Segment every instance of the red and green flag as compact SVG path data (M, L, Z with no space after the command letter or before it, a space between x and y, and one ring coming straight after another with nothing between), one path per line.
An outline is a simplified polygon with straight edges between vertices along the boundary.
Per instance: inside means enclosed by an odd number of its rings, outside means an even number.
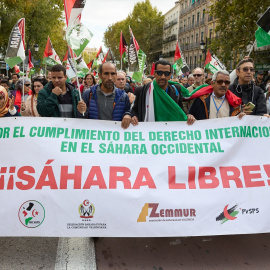
M120 56L124 61L125 63L126 61L127 54L128 48L127 43L121 30L120 42L119 47Z
M87 64L87 66L90 72L93 65L94 59L90 61L91 62Z
M44 51L43 60L43 64L45 64L51 66L58 64L62 64L52 45L50 38L48 37L46 46Z
M114 63L114 60L110 47L102 62L103 63L107 62L111 62Z
M255 31L255 36L257 44L257 47L261 47L265 46L270 45L270 7L268 7L268 8L266 11L260 18L257 22L258 27L259 26L256 32Z
M95 57L93 65L96 66L101 65L103 58L102 60L103 56L102 45L97 53L96 57Z
M218 71L221 70L226 70L226 68L213 53L211 53L209 49L208 50L205 63L205 69L213 74Z
M184 58L183 56L182 58L182 53L179 46L178 42L177 41L176 47L174 59L174 64L173 66L176 71L176 75L178 75L178 76L184 73L189 72L189 68Z
M67 42L68 44L77 56L80 56L82 52L88 44L90 41L93 35L86 26L85 26L80 22L81 18L81 13L85 5L86 0L64 0L64 4L66 19L67 28L66 32L66 36Z
M25 20L26 19L22 18L16 24L13 28L9 39L8 47L6 53L5 61L9 66L11 68L25 60Z
M70 24L71 23L77 20L76 24L80 22L81 14L82 11L85 5L86 0L64 0L64 5L66 21L66 25L69 26Z
M34 73L34 66L31 60L32 58L30 48L28 51L28 63L26 72L26 76L29 77L30 77L30 75Z

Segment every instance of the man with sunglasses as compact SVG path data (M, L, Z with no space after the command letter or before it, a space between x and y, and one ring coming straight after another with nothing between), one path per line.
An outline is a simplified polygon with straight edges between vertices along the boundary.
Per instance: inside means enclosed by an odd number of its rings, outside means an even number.
M125 129L129 127L131 121L130 104L128 95L122 90L115 87L115 83L117 75L116 69L115 65L109 62L107 62L99 66L99 77L102 81L102 83L94 86L84 92L82 97L83 101L79 102L78 106L78 110L77 117L83 118L83 112L85 118L94 119L105 120L122 121L121 126Z
M207 86L197 91L192 97L195 99L190 109L189 113L193 115L198 120L210 119L226 117L239 115L239 118L242 118L245 114L240 112L241 99L237 97L228 90L230 83L230 79L229 74L226 70L222 70L215 73L212 78L211 86Z
M154 74L155 80L152 82L136 88L135 92L136 98L135 103L132 109L132 119L131 123L134 125L138 125L138 122L165 121L183 121L187 119L187 123L190 125L193 124L196 119L191 115L186 115L183 110L182 101L181 88L180 84L169 82L171 75L171 70L172 68L170 63L164 60L160 60L155 63L155 72Z
M263 115L267 113L266 101L263 89L255 85L253 81L253 76L255 71L254 66L254 61L250 58L245 58L238 63L236 67L236 71L237 77L234 81L229 87L229 90L233 92L234 94L242 99L243 110L246 114L259 115ZM255 106L251 111L249 107L244 106L250 102L252 102Z

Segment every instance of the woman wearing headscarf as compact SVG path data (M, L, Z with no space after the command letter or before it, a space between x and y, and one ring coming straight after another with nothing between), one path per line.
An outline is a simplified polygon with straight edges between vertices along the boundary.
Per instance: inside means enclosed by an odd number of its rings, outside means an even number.
M32 82L32 86L31 91L32 89L32 95L28 96L28 97L25 102L23 101L22 100L21 107L21 115L24 116L34 117L38 117L41 115L39 115L36 107L37 105L37 99L39 91L45 86L48 82L44 77L40 76L36 77L35 77Z
M31 83L30 79L26 78L20 78L17 82L15 86L15 90L12 93L12 94L14 97L15 98L14 105L18 106L18 112L20 112L21 108L21 102L26 100L31 94L32 92L30 87ZM23 86L24 88L24 97L23 94Z
M2 86L0 86L0 117L18 116L19 116L19 114L15 106L14 105L14 96L11 97L13 98L9 98L6 89Z

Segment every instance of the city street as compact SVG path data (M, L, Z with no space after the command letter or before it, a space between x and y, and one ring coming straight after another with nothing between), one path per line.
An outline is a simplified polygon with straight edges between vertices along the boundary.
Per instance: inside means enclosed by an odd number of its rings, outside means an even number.
M18 270L55 269L77 269L75 270L96 269L102 270L111 269L149 269L154 270L179 269L269 269L269 259L270 234L257 234L255 235L238 235L199 237L149 238L95 238L96 266L94 260L95 255L91 253L91 244L87 254L85 252L89 246L85 247L85 241L91 243L91 239L87 238L24 238L20 237L16 238L0 238L0 270Z

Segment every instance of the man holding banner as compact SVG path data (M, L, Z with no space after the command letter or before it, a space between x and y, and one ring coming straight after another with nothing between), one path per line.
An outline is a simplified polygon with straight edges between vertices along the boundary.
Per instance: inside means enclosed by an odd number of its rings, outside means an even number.
M79 93L72 84L66 82L67 77L66 72L66 68L59 64L52 67L51 71L52 81L50 82L39 92L37 102L37 109L40 116L45 117L54 117L75 118L77 114L77 106L80 99L79 97Z
M254 64L253 60L251 58L247 58L242 60L237 64L236 69L237 78L234 81L229 88L234 94L242 99L243 111L248 114L257 115L261 116L262 115L267 114L266 100L263 89L255 85L253 81L253 75L255 71Z
M85 117L92 119L122 121L121 127L125 129L129 127L131 121L130 106L129 98L127 94L122 90L115 87L115 82L117 74L115 65L109 62L104 62L99 68L99 77L102 81L101 85L96 85L92 87L84 92L82 97L83 101L80 101L78 105L78 110L77 117L83 117L82 114L85 113Z
M197 120L212 119L239 115L239 118L241 118L246 114L240 111L241 100L228 90L230 84L230 80L229 73L224 70L220 70L215 73L212 78L212 82L210 86L207 86L199 90L194 94L193 94L192 98L196 97L196 98L191 107L189 113L195 116Z
M154 72L155 80L151 83L147 84L142 87L138 87L135 92L136 98L134 106L132 110L132 125L138 125L138 122L172 121L186 121L189 125L193 124L196 119L191 115L187 115L184 113L182 103L181 88L180 84L169 81L171 75L172 69L171 64L164 60L160 60L155 63L155 74Z

